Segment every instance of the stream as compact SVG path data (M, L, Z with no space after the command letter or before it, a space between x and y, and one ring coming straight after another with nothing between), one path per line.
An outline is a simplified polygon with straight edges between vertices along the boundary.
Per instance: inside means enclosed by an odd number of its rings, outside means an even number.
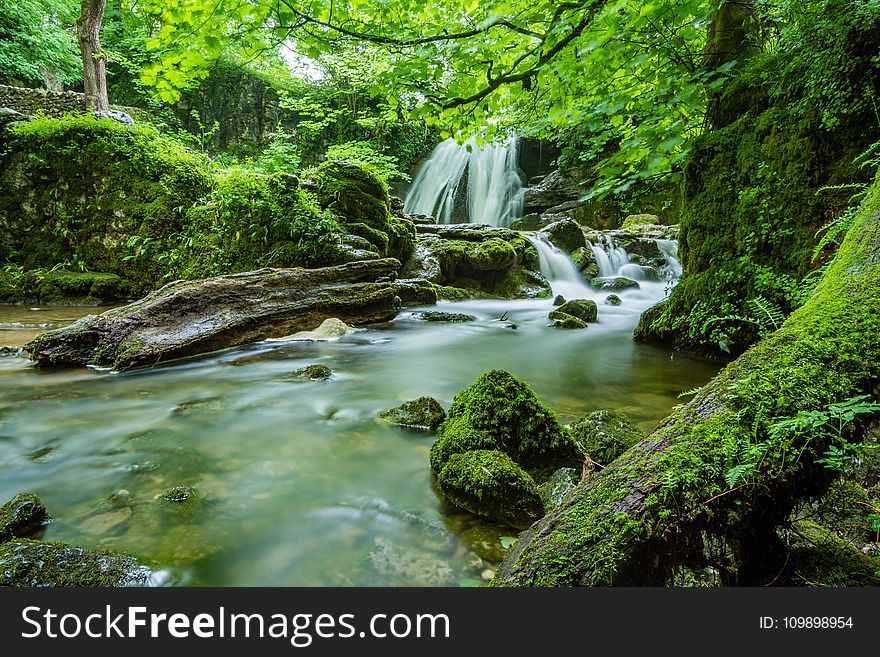
M393 322L362 329L331 342L279 341L258 343L148 370L120 374L88 369L37 370L24 357L0 357L0 500L28 490L37 493L55 518L43 538L137 554L167 566L169 584L224 586L408 586L472 583L486 577L501 557L499 539L514 530L488 524L440 502L432 487L428 453L434 437L382 425L373 420L377 412L422 395L435 396L447 409L455 394L488 369L505 369L526 381L565 424L596 409L614 408L627 413L647 432L679 402L678 394L708 382L719 365L632 342L631 334L641 312L666 294L670 283L642 281L640 289L620 292L621 306L604 305L605 294L587 288L566 257L548 245L537 244L544 270L554 278L554 292L598 300L600 320L585 330L566 331L549 327L550 299L445 301L429 309L471 314L477 321L452 324L425 322L418 317L419 308L405 309ZM21 342L46 328L32 324L63 324L96 308L36 310L0 306L4 342ZM326 364L335 372L332 381L313 381L290 376L294 369L312 363ZM182 504L165 501L162 493L174 486L192 486L198 501Z

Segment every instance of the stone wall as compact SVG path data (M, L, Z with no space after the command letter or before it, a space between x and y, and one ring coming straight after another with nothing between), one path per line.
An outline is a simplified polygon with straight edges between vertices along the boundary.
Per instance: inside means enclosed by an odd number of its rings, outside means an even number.
M68 91L64 92L56 92L40 89L0 85L0 107L7 107L27 115L31 115L41 111L50 116L56 117L71 113L84 113L87 109L85 94Z

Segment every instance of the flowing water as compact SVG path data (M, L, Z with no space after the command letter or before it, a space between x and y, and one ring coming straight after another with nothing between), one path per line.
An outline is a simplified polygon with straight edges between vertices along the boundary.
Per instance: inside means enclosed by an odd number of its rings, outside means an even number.
M432 395L448 408L455 394L488 369L503 368L526 380L566 424L593 410L612 407L628 413L645 430L650 430L678 401L677 394L709 381L718 366L633 342L630 337L640 312L665 294L665 282L643 282L641 289L618 292L624 303L617 308L603 304L604 296L586 288L565 256L546 244L538 249L556 293L597 299L600 319L586 330L564 331L547 326L551 300L443 302L431 309L468 313L478 318L469 324L424 323L411 308L394 320L327 342L263 342L149 370L118 374L88 369L38 370L22 357L0 357L0 500L28 490L39 494L57 520L48 527L45 538L144 555L168 566L176 583L194 585L452 585L475 578L497 558L498 538L513 531L486 524L440 503L432 487L427 454L434 437L380 425L373 420L377 412L421 395ZM52 315L9 307L0 309L0 323L50 323ZM310 381L291 377L292 370L310 363L324 363L336 373L331 381ZM199 503L182 505L162 500L162 492L175 485L193 486L199 493ZM58 309L65 317L94 310ZM602 248L611 263L615 246Z
M473 139L461 145L451 138L440 143L417 171L405 201L405 213L435 216L441 224L459 221L504 226L520 215L525 188L519 171L517 142L514 137L501 144L487 144L477 145Z

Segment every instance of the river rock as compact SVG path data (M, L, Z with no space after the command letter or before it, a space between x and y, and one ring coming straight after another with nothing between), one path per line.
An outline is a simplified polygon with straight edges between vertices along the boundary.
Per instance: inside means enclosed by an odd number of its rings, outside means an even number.
M660 225L661 223L659 216L654 214L634 214L626 216L622 224L622 228L629 228L633 226L639 226L646 225L653 226Z
M432 283L427 280L421 279L399 279L395 281L397 295L401 302L402 307L429 305L437 304L438 298L436 288Z
M538 231L548 224L551 221L537 213L532 213L526 215L511 222L510 227L512 230L523 231Z
M558 308L556 312L564 313L575 317L587 323L596 321L598 313L596 301L585 299L568 300Z
M548 317L552 322L552 326L556 328L569 329L584 329L588 327L587 323L580 319L571 315L556 310L550 312Z
M551 224L542 229L538 236L547 240L560 249L568 254L585 247L586 243L584 233L580 225L572 219L567 218Z
M392 279L400 264L392 259L359 262L318 269L267 269L194 281L176 281L127 306L83 318L67 327L39 335L24 347L39 365L85 365L108 366L118 370L137 368L270 338L283 336L314 327L327 318L335 317L354 325L388 321L395 317L399 309L393 282L374 282L382 278Z
M595 277L590 281L590 285L596 289L608 291L619 291L629 289L636 289L640 288L640 284L636 281L625 277L619 276L617 277Z
M516 527L526 527L544 515L544 506L533 479L507 455L497 450L474 450L452 455L445 466L437 475L437 482L443 493L452 503L475 514L504 522Z
M416 316L425 321L430 322L463 323L471 322L476 320L476 317L468 314L460 313L452 313L437 311L427 311L416 314Z
M589 413L569 427L572 436L576 443L588 454L593 461L604 467L608 465L628 449L644 437L643 433L625 414L612 410L601 410Z
M527 385L509 373L498 369L484 374L456 396L430 452L431 468L437 475L438 488L453 503L478 515L517 526L541 513L537 486L561 467L581 468L585 457L551 411L542 405Z
M618 295L614 294L610 294L605 298L604 303L613 306L617 306L621 305L622 301Z
M404 403L399 406L381 412L376 416L380 422L422 431L436 431L447 415L443 408L437 400L431 397L424 396Z
M289 340L300 341L323 341L334 340L354 332L358 330L337 318L333 317L325 320L314 330L304 331L300 331L291 335L275 339L270 338L268 341L285 341Z
M580 480L580 473L576 470L572 468L560 468L545 482L538 489L547 511L554 509L561 504L567 494L576 487Z
M0 543L17 538L22 538L32 535L44 525L50 518L49 514L41 501L34 493L22 493L5 503L0 509Z
M63 543L15 540L0 544L0 586L31 587L59 587L63 586L86 587L114 587L150 585L153 572L132 556L101 553L70 546Z
M293 375L300 378L306 378L310 380L329 380L334 377L332 370L327 366L320 364L311 364L294 370Z
M591 245L586 245L585 247L579 248L571 253L571 259L586 279L589 280L599 275L600 269L596 256L592 249Z
M383 538L376 538L374 542L374 548L369 554L369 559L376 570L384 576L392 578L396 585L417 586L451 586L455 581L454 573L448 564L440 560L433 554L407 550L395 545Z
M556 307L563 305L566 301L566 300L562 295L558 295L554 298L553 302L553 306Z

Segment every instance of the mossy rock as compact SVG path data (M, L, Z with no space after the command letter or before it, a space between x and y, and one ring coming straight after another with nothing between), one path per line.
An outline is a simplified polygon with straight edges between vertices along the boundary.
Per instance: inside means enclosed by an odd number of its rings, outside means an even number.
M525 527L544 515L544 506L533 479L508 456L497 450L475 450L452 455L438 475L437 480L444 494L452 503L477 515L507 523L516 527Z
M549 479L539 486L538 490L547 511L558 507L569 493L577 486L580 481L580 473L572 468L561 468L553 473Z
M552 294L551 286L544 276L540 272L521 266L515 266L506 271L500 280L495 283L492 296L499 298L514 299L549 298Z
M605 305L616 306L620 306L622 302L621 298L615 294L611 294L606 297L604 301Z
M572 219L563 219L547 226L540 231L539 236L544 237L548 240L555 246L566 253L570 254L586 246L586 241L583 230L579 224Z
M404 403L399 406L380 412L377 416L378 420L383 423L421 431L436 431L447 415L443 408L437 400L431 397L425 396Z
M496 271L508 269L517 263L517 253L513 246L508 242L500 238L493 238L470 246L465 255L468 265L477 271Z
M115 274L84 272L72 272L61 270L55 270L44 275L37 289L41 303L55 305L98 305L124 301L136 294L131 284Z
M791 585L817 587L845 587L880 586L880 557L867 555L839 536L833 531L809 520L798 520L793 525L793 533L797 537L789 552L784 572L780 574L783 583Z
M548 222L539 213L531 213L512 221L509 227L513 230L522 231L537 231L544 227Z
M553 322L552 326L564 329L586 329L588 326L586 322L578 318L558 310L553 310L548 315L548 319Z
M363 222L345 223L345 230L350 234L362 238L368 242L376 253L383 257L389 254L389 235L383 230L378 230Z
M621 276L615 277L595 277L591 279L590 284L594 289L605 291L620 291L630 289L639 289L640 285L637 281Z
M461 313L452 313L437 311L428 311L419 313L417 316L424 321L430 322L451 323L468 323L476 320L477 318L472 315Z
M315 180L320 205L333 211L348 222L366 224L372 228L383 232L387 231L390 215L390 200L387 186L376 173L362 165L341 161L327 161L318 168Z
M0 507L0 543L17 538L23 538L33 535L50 517L43 503L34 493L23 493L16 496Z
M633 226L648 225L660 225L661 221L658 215L654 214L632 214L625 217L622 224L622 228L628 228Z
M102 553L83 549L56 542L42 542L26 540L16 540L0 544L0 586L29 587L108 587L141 586L149 584L152 571L132 556Z
M871 498L866 490L860 484L842 476L831 484L823 496L815 502L816 522L828 528L854 546L860 548L868 542L876 541L876 532L871 531L871 523L867 517L872 513L877 513L876 509L880 509L880 502Z
M311 364L306 366L301 367L294 370L293 375L298 378L305 378L311 380L329 380L333 377L333 373L331 369L325 365L321 364Z
M395 258L402 263L406 263L415 251L417 240L415 225L411 220L404 218L393 216L389 219L387 228L388 240L388 256Z
M577 299L567 301L557 308L558 311L575 317L587 323L596 321L598 314L598 310L596 302L592 300Z
M622 413L612 410L601 410L587 414L569 427L573 439L592 460L603 466L607 466L618 457L644 437L644 435L628 417Z
M473 291L461 287L451 286L435 285L434 288L437 295L437 300L454 301L462 301L470 299L474 297Z
M421 279L399 279L395 281L396 295L400 298L402 307L412 306L435 305L438 300L438 296L437 287L429 281Z
M571 258L573 262L581 272L585 279L589 280L600 275L600 269L595 254L590 245L577 249L571 253Z
M499 449L512 458L540 483L561 467L580 468L584 457L553 412L540 403L532 390L524 383L511 374L501 370L494 370L484 374L455 397L444 422L438 430L438 438L431 450L432 468L439 473L452 454L477 449Z

